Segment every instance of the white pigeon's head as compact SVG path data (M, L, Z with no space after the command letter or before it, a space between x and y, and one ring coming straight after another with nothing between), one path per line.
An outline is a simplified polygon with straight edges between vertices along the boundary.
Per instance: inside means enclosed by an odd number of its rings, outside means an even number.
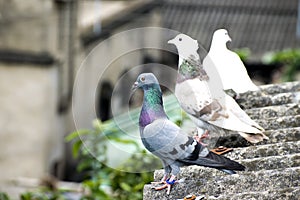
M168 44L174 44L177 48L179 55L185 58L188 58L192 55L198 55L197 53L198 47L199 49L198 41L194 39L187 35L183 34L179 34L174 38L168 41Z
M227 44L225 43L230 42L232 41L229 35L227 30L225 29L219 29L215 31L213 35L213 41L221 44L223 43Z

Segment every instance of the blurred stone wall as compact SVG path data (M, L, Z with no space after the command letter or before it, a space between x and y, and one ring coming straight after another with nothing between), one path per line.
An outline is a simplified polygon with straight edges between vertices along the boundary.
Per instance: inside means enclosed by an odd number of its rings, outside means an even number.
M107 66L99 66L99 60L107 59L112 54L116 55L120 49L125 48L129 45L142 45L145 41L144 35L128 35L124 37L121 43L106 42L106 48L95 52L86 62L87 66L84 71L84 84L79 87L71 100L76 73L80 68L80 64L89 55L93 48L107 38L100 37L87 45L83 43L82 34L93 34L93 30L87 31L77 19L87 17L82 13L99 12L93 9L93 1L63 0L14 0L8 1L0 0L0 123L1 127L0 136L0 191L8 192L12 197L17 199L19 193L24 192L26 187L16 185L15 180L23 177L39 179L50 173L60 178L64 178L72 176L68 167L74 164L71 160L70 147L65 145L64 136L75 130L71 107L73 101L79 110L80 114L80 119L88 128L92 126L92 121L95 117L93 108L79 102L84 101L91 103L95 102L95 90L91 90L93 85L99 85L106 80L114 86L124 71L142 63L146 54L140 51L132 52L128 56L117 58L101 80L95 73L96 68ZM103 25L111 24L120 19L113 17L121 13L125 15L132 13L131 7L139 6L143 8L149 1L139 1L139 5L133 2L117 2L113 1L109 3L104 2L100 8ZM159 26L159 14L152 12L142 13L120 25L108 26L112 35L133 28L148 26ZM159 53L150 53L151 57L158 59ZM123 92L119 90L118 98L122 99ZM123 108L123 104L116 103L116 108ZM93 19L91 24L87 21L86 25L93 25L97 19ZM92 3L92 7L82 5L87 2ZM108 19L104 19L106 15ZM131 84L131 80L127 83Z

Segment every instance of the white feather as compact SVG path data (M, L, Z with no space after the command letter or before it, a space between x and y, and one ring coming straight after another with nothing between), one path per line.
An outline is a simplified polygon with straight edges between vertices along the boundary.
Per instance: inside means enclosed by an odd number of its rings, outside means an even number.
M226 29L219 29L214 33L209 52L207 56L203 62L205 69L212 68L216 68L220 75L223 85L223 89L226 90L231 89L238 93L243 93L249 91L255 91L259 89L251 80L243 63L240 58L236 53L231 51L227 48L226 43L231 40ZM207 62L208 57L212 62Z

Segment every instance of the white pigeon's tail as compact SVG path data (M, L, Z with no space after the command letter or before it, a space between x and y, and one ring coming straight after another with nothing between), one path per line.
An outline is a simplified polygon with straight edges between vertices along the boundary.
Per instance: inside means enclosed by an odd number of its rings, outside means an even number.
M241 136L251 143L255 144L264 140L264 139L268 140L269 138L265 135L262 133L251 134L251 133L238 132Z

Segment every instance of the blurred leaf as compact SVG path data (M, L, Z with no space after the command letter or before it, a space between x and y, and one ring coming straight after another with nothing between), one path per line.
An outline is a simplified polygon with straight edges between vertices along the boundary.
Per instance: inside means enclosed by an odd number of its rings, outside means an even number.
M131 188L127 183L123 182L121 182L120 185L121 188L126 191L131 192Z
M248 59L251 53L250 49L248 48L243 48L239 49L235 49L234 52L237 53L241 60L244 62Z
M0 192L0 200L9 200L9 197L6 193Z
M74 158L77 158L80 152L81 147L82 145L82 141L81 140L77 140L77 141L73 143L72 150L72 154Z
M263 62L266 64L275 64L273 63L282 64L283 66L283 70L282 81L293 81L295 80L295 76L298 70L300 70L300 49L285 49L285 50L277 52L273 52L265 54L262 59L262 63Z
M92 132L89 130L78 130L80 131L76 131L71 133L65 137L65 141L68 142L69 142L75 139L78 139L79 136L90 134Z

